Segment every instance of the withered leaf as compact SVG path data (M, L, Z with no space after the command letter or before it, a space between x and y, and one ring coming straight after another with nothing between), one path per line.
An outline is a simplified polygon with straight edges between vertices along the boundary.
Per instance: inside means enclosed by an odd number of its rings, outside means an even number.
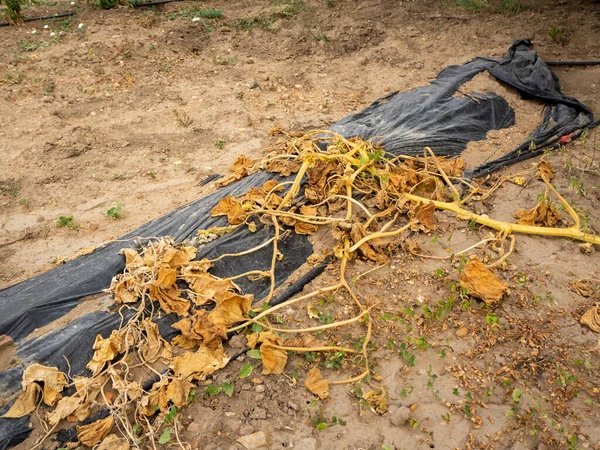
M174 313L180 316L187 315L190 307L190 301L180 297L181 292L179 288L175 287L167 288L158 287L153 284L150 288L150 296L152 300L158 300L162 310L169 314Z
M446 158L437 158L440 165L446 174L450 177L461 177L463 173L464 167L464 160L461 158L448 159Z
M382 389L376 389L363 394L363 399L366 400L372 412L382 415L388 411L388 407L386 391Z
M28 385L8 411L1 417L5 418L19 418L30 414L36 409L42 389L37 383L33 383Z
M282 374L287 361L287 351L272 347L275 345L280 346L282 342L281 338L269 332L260 332L247 336L248 346L253 350L258 343L261 343L260 352L263 366L262 375L275 374Z
M178 345L187 349L194 348L203 342L208 345L214 342L220 342L226 339L226 326L215 324L208 317L209 313L205 310L199 310L191 317L185 318L172 325L172 327L181 331L181 337L185 339L177 341ZM191 344L190 348L187 343Z
M171 287L175 284L177 277L177 270L169 267L165 265L161 265L158 269L157 278L154 284L156 287L163 288L167 289Z
M435 206L433 202L426 203L419 203L416 208L415 217L421 224L425 226L427 230L434 231L437 227L434 215L435 210Z
M487 305L493 305L500 301L508 288L508 285L499 280L490 270L486 268L482 261L475 257L467 262L464 269L459 278L462 285L468 290L469 294L484 301Z
M580 323L588 327L595 332L600 332L600 306L597 304L584 313L580 319Z
M106 363L112 361L117 355L123 351L123 340L121 335L118 330L113 330L108 338L103 338L99 333L96 337L93 347L95 351L91 361L85 366L96 376L105 367Z
M158 390L152 390L151 392L143 396L139 402L139 408L140 414L150 417L157 413L158 407L159 397Z
M176 378L171 378L159 388L159 409L164 412L168 410L171 404L179 408L181 408L187 404L187 400L190 392L193 389L194 385L189 381Z
M180 356L174 358L170 366L177 378L188 380L204 380L207 376L224 367L229 362L229 358L225 355L221 345L211 348L203 344L196 352L187 352Z
M522 225L537 226L543 226L552 227L556 225L561 218L560 215L553 205L544 201L540 201L532 210L520 209L514 213L514 217L518 219L517 223Z
M24 390L31 384L35 382L44 382L43 396L43 400L46 405L51 406L55 405L62 397L60 393L68 384L68 382L65 374L61 372L55 367L48 367L37 363L29 366L24 370L22 386Z
M158 325L149 319L145 319L141 322L141 326L146 335L146 339L144 343L141 347L141 354L145 361L152 363L160 359L170 359L172 356L172 350L171 345L160 336Z
M69 397L65 397L60 400L52 411L47 414L46 418L48 422L52 425L56 424L68 416L72 415L80 406L84 402L84 398L75 396L71 396Z
M114 419L112 415L110 415L105 418L84 426L76 427L78 439L83 444L92 447L102 442L109 433L114 424Z
M252 295L240 295L230 292L219 292L215 295L216 307L209 313L208 317L213 324L217 325L221 325L225 327L229 327L234 324L245 320L249 317L248 313L250 309L253 297Z
M316 366L308 372L306 382L305 380L305 385L309 390L311 392L316 395L322 400L328 397L329 393L329 385L327 381L322 376L320 371Z
M377 239L374 239L361 244L358 250L361 255L371 260L378 262L383 262L387 259L384 255L376 251L373 245ZM350 236L351 239L354 244L358 243L359 241L367 235L363 225L359 223L353 223L351 227Z
M235 225L243 223L247 215L240 202L235 199L231 196L227 196L220 200L219 202L212 211L211 217L214 217L223 215L227 216L228 220L230 224Z
M574 292L584 297L589 297L595 294L595 289L593 285L589 281L585 280L571 280L569 284L570 289Z
M301 162L297 160L287 160L277 159L275 160L267 161L264 165L266 171L272 173L278 173L283 177L287 177L293 173L297 173L301 166Z
M252 172L254 168L255 162L249 158L244 155L240 154L236 160L230 168L232 174L214 183L218 186L225 186L244 177Z
M545 180L549 182L554 178L555 171L550 163L547 160L541 159L537 165L536 170L536 177L541 180Z
M317 227L313 224L297 221L294 226L294 230L296 234L303 235L308 235L313 233L317 231Z
M128 440L119 437L115 434L109 434L95 450L130 450L130 445Z

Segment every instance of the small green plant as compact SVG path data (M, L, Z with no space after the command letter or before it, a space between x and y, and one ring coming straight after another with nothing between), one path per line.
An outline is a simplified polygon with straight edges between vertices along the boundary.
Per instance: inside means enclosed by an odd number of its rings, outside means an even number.
M519 12L523 10L523 6L521 0L502 0L500 5L498 7L498 12L503 13L514 13Z
M60 216L56 221L55 223L56 227L61 228L66 227L71 228L75 228L76 226L73 216Z
M236 65L237 63L237 59L236 55L231 57L215 57L215 63L221 65Z
M107 215L108 216L114 219L118 219L122 218L122 205L123 204L119 203L114 206L108 209L106 213Z
M171 429L169 428L165 428L163 432L159 438L158 442L161 444L166 444L170 442L171 438Z
M39 40L41 41L37 41L28 39L17 40L17 44L21 50L28 52L33 52L37 50L42 47L50 47L50 42Z
M197 17L199 17L207 19L219 19L223 17L223 10L219 9L203 8L197 12Z
M216 139L215 146L218 147L219 149L223 149L227 144L227 140L222 139L218 139L217 141Z
M332 8L335 4L335 1L333 0L324 0L325 3L328 8Z
M478 13L484 10L487 6L487 0L458 0L456 4L457 6L468 10L475 13Z
M177 407L175 406L171 406L168 413L166 414L164 418L164 422L165 424L169 424L173 423L177 415L178 411Z
M493 326L499 324L499 319L497 315L493 313L490 313L486 314L486 323Z
M313 34L314 39L318 41L329 42L329 37L323 32L319 32L321 33Z
M25 76L23 72L22 71L18 71L13 74L9 73L6 75L5 80L11 85L15 85L20 84L25 80Z
M301 0L270 0L270 3L280 7L274 11L274 15L280 16L286 18L290 18L303 12L309 10L306 4Z
M548 34L551 39L555 42L560 45L565 45L569 38L570 32L568 27L564 26L558 26L551 24L548 30Z
M7 19L10 24L22 24L23 22L21 15L21 0L3 0L6 5L6 9L4 11Z
M511 397L512 396L513 401L517 406L520 402L523 391L521 390L522 389L516 388L512 391Z
M343 351L340 351L335 353L326 360L323 362L323 366L330 369L341 369L345 354Z
M329 419L323 415L323 413L320 409L314 416L310 416L310 421L314 428L319 431L322 431L332 426L339 425L346 426L347 422L340 418L333 416Z
M247 363L243 365L241 369L239 374L240 378L245 378L251 375L253 371L253 366L249 363L251 362L247 362Z
M193 123L193 119L189 117L189 116L185 111L181 111L175 108L174 107L173 112L177 122L183 127L187 127Z
M236 20L236 27L243 31L252 31L253 29L258 28L275 34L276 30L270 26L276 21L273 17L268 18L252 17L250 18L242 18Z

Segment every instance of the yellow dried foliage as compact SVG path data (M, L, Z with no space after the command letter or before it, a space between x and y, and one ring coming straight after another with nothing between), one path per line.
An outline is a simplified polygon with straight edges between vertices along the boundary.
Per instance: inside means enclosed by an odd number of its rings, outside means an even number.
M309 391L316 395L322 400L329 396L329 383L322 376L320 371L316 366L308 372L306 380L305 385Z
M102 442L110 432L114 424L114 419L112 415L110 415L105 418L84 426L76 427L78 439L83 444L92 447Z
M469 294L484 301L488 305L492 306L500 301L508 289L508 285L499 280L490 270L486 268L482 261L478 258L474 257L467 262L464 269L459 278L462 285L468 290Z

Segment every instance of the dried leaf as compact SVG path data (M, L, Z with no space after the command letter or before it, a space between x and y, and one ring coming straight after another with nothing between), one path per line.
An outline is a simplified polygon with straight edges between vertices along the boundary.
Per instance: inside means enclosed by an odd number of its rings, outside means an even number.
M121 282L116 279L110 289L114 292L114 296L116 303L120 304L135 303L139 300L139 295L137 290L135 284L128 282L129 280L125 279L121 279Z
M55 405L62 397L60 393L68 384L68 382L65 374L59 371L58 368L45 366L36 363L24 369L22 386L24 390L31 384L35 382L44 383L43 394L43 400L46 405L51 406Z
M193 317L183 319L171 326L181 331L183 340L177 341L178 345L183 348L189 349L197 347L203 342L208 345L214 342L220 342L226 339L226 326L214 324L208 317L209 313L205 310L197 310ZM175 339L172 343L176 343ZM191 347L187 344L190 343Z
M65 397L60 400L52 411L47 414L46 418L50 425L55 425L63 419L72 414L77 410L84 401L82 397L71 396L69 397Z
M554 178L555 171L550 163L546 160L541 159L537 165L536 170L536 177L541 180L545 180L549 182Z
M187 315L190 307L190 301L180 297L181 291L176 287L166 288L158 287L153 284L150 288L150 296L152 300L158 300L162 310L169 314L173 313L182 316Z
M156 281L154 282L154 286L167 289L171 287L175 284L177 277L177 270L169 267L165 265L159 267Z
M450 177L461 177L463 173L464 167L464 160L461 158L448 159L444 158L437 158L440 165L446 174Z
M600 332L600 306L597 304L584 313L580 320L580 323L588 327L595 332Z
M108 338L103 338L99 333L96 337L93 347L95 351L91 361L86 366L92 373L93 375L97 375L105 367L106 363L111 361L120 353L124 350L123 341L122 337L118 330L113 330L111 334Z
M248 346L252 349L254 349L258 343L261 343L260 352L263 366L262 375L275 374L282 374L287 361L287 351L279 349L273 347L273 345L281 346L282 340L280 337L276 336L270 332L260 332L247 336Z
M329 385L327 380L323 379L320 371L318 367L314 367L308 372L306 382L305 380L305 385L309 390L311 392L316 395L322 400L328 397L329 393Z
M574 292L584 297L589 297L595 294L595 289L593 285L589 281L585 280L571 280L569 284L570 289Z
M153 390L158 390L159 395L158 398L158 405L160 410L164 412L168 411L171 405L181 408L187 404L187 400L191 390L193 389L194 385L189 381L176 378L171 378L162 380L153 386Z
M95 450L130 450L130 445L128 440L119 437L115 434L109 434Z
M230 184L235 181L236 181L253 172L255 162L249 158L244 155L240 154L234 163L230 168L233 173L227 177L226 177L214 183L218 186L225 186Z
M229 358L225 355L222 346L220 345L213 349L203 344L195 353L187 352L180 356L174 358L170 366L177 378L188 380L204 380L207 376L224 367L229 362Z
M508 290L508 285L502 282L489 270L485 266L481 260L475 257L470 259L466 264L463 272L459 278L462 285L468 290L469 294L482 300L489 305L493 305L501 300L504 294Z
M154 363L160 359L170 359L172 356L172 349L170 344L160 336L158 325L149 319L144 319L141 323L141 327L146 335L146 339L144 343L141 347L141 352L142 356L146 362Z
M217 304L213 310L209 313L208 317L213 324L217 325L221 325L228 328L234 324L249 319L248 313L252 304L253 296L251 295L240 295L230 292L218 292L215 296L215 300Z
M308 235L313 233L317 231L317 227L313 224L298 221L298 222L295 223L294 228L295 233L301 235Z
M359 253L363 256L369 259L380 263L385 262L386 258L384 255L376 251L374 247L376 243L377 239L373 239L362 244L358 249ZM357 243L367 235L363 225L359 223L355 223L351 225L350 237L355 245Z
M275 160L267 161L264 165L266 171L272 173L278 173L283 177L287 177L293 173L297 173L301 166L301 162L297 160L289 160L277 159Z
M520 209L514 213L514 217L518 219L517 223L522 225L554 227L562 217L560 215L553 205L548 203L545 201L541 201L532 210Z
M437 227L436 222L434 216L435 206L433 202L426 203L428 204L420 203L416 207L415 217L421 224L425 226L426 231L434 231Z
M158 410L159 395L157 390L154 390L149 393L143 396L139 402L139 408L140 414L150 417L154 415Z
M366 400L372 412L382 415L386 413L388 410L387 395L385 390L381 389L376 389L363 394L363 399Z
M241 203L235 199L231 196L227 196L220 200L219 202L212 211L211 217L214 217L223 215L227 216L228 220L230 224L235 225L243 223L247 215L246 211L242 207Z
M84 426L76 427L78 439L83 444L92 447L101 442L102 442L109 433L114 424L114 419L112 415L110 415L105 418Z
M41 387L37 383L33 383L28 385L8 411L1 417L6 418L19 418L30 414L36 409L40 395L42 391Z

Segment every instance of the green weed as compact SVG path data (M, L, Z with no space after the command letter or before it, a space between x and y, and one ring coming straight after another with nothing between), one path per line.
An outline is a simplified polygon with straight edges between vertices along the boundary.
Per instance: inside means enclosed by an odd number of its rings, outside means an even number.
M503 13L514 13L519 12L523 10L523 6L521 0L502 0L501 4L498 7L498 12Z
M61 228L65 227L72 228L76 228L77 226L74 220L73 216L60 216L55 222L56 227Z
M456 4L457 6L468 10L475 13L478 13L484 10L487 6L487 0L458 0Z
M122 205L123 204L119 203L114 206L108 209L106 213L107 215L108 216L114 219L118 219L122 218Z
M565 26L558 26L551 24L548 30L548 34L551 39L555 42L560 45L565 45L569 39L570 33L569 28Z

